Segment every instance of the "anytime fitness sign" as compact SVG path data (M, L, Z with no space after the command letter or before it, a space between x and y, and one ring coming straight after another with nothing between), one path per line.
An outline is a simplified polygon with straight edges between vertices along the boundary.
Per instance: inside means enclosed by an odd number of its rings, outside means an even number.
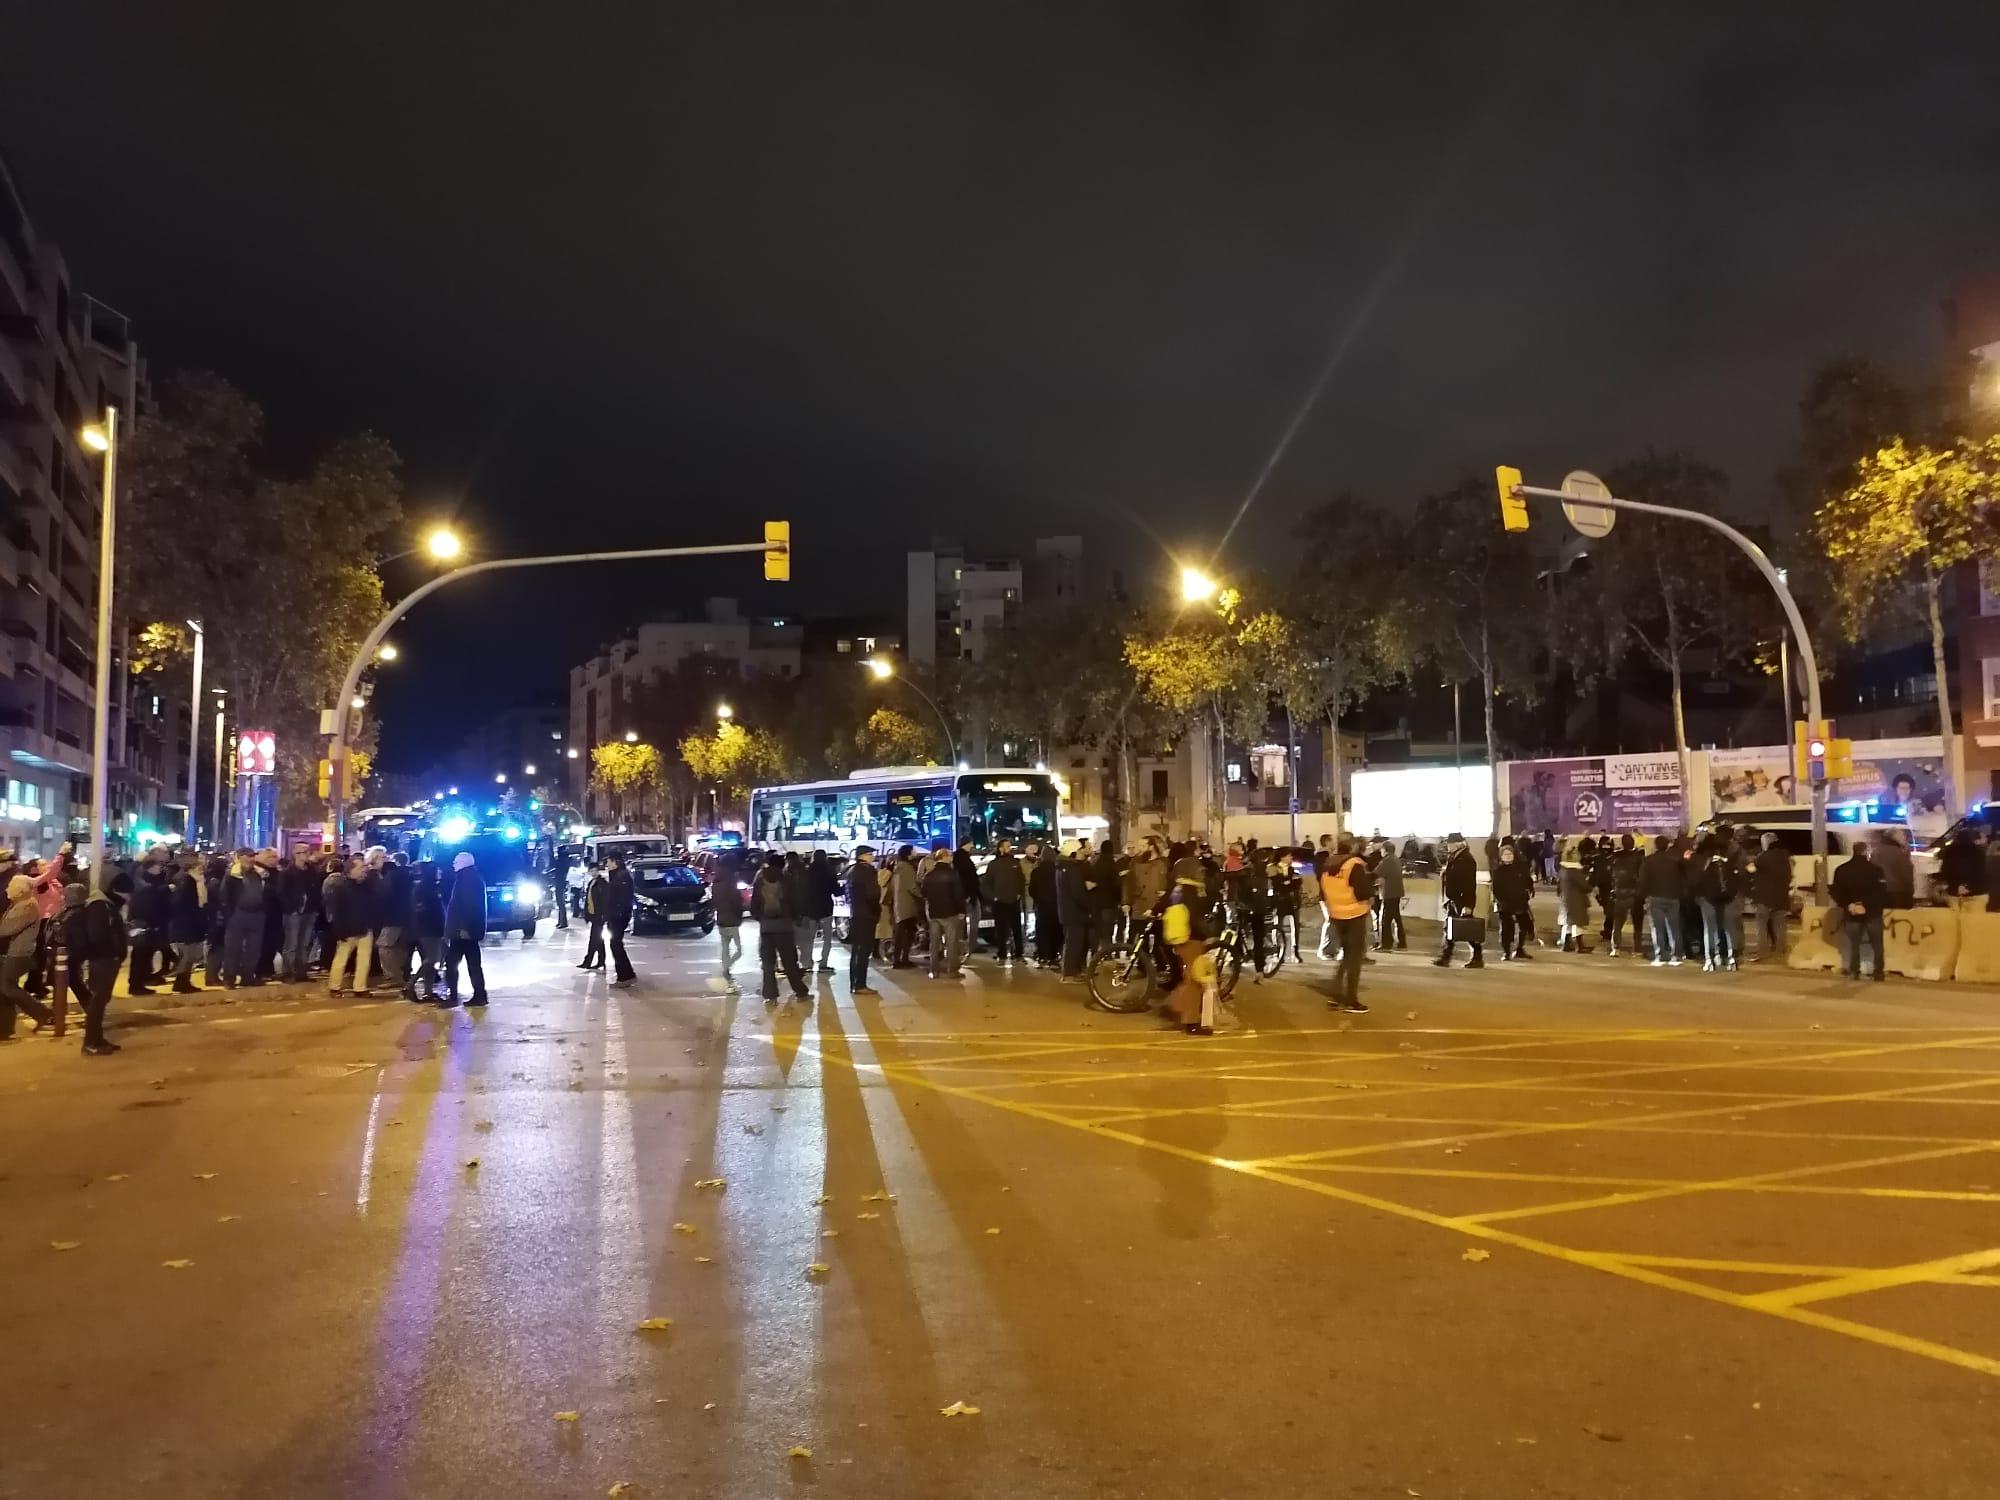
M1508 763L1508 787L1512 829L1518 834L1549 829L1563 835L1676 831L1684 827L1686 802L1680 782L1678 756L1670 753L1540 760Z

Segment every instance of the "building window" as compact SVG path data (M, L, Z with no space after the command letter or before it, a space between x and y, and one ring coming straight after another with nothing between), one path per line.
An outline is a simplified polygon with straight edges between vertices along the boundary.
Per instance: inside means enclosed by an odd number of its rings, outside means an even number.
M1229 784L1241 784L1244 780L1244 767L1242 762L1229 760L1226 764L1226 779Z
M1981 616L2000 615L2000 560L1985 558L1978 563L1978 574L1979 612Z
M852 654L853 642L846 638L841 638L836 644L837 653L842 654Z
M1150 771L1151 790L1150 795L1150 805L1157 808L1163 808L1168 800L1169 773L1166 769L1155 768Z
M2000 658L1989 657L1982 660L1982 674L1984 685L1984 717L1988 720L2000 719Z

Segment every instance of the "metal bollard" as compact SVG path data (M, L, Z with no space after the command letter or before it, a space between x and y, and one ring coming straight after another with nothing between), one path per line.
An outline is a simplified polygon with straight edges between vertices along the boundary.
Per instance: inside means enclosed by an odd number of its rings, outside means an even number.
M66 951L52 947L50 962L51 971L50 1004L52 1015L52 1034L59 1039L66 1035L69 986Z

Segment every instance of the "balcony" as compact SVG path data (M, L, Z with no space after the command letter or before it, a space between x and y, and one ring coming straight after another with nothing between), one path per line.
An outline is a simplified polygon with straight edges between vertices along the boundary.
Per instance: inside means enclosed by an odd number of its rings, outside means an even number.
M38 640L41 627L39 618L43 611L41 596L37 593L17 588L0 597L0 635L26 640Z

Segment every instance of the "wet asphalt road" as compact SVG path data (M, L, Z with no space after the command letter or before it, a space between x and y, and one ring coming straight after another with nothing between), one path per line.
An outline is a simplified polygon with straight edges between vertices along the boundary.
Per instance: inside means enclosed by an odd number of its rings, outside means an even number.
M1343 1027L1293 975L1242 993L1230 1031L1204 1042L1082 1009L1077 990L980 962L958 986L894 974L873 1001L823 982L810 1012L722 994L704 940L635 943L642 984L622 993L575 972L575 932L490 950L494 1007L485 1015L260 992L243 1003L125 1014L122 1056L96 1063L45 1040L0 1045L0 1351L8 1376L0 1496L606 1496L780 1496L1985 1496L2000 1461L2000 995L1903 984L1851 987L1777 973L1705 978L1579 958L1442 976L1412 953L1367 971L1374 1014Z

